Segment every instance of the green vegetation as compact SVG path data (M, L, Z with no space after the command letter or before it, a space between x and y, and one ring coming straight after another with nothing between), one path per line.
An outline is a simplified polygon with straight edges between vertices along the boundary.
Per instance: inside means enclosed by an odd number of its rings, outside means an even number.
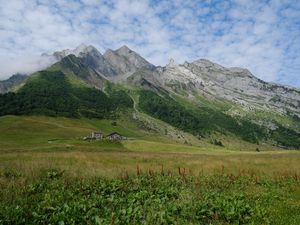
M285 146L292 146L295 148L300 149L300 134L293 130L282 127L284 126L279 126L277 129L271 132L271 136L276 142L284 147Z
M6 115L10 114L15 115L42 115L55 116L78 117L84 116L90 118L104 118L111 117L117 108L132 108L133 102L129 96L124 91L120 90L111 93L111 96L107 96L101 91L93 88L85 87L73 87L64 73L57 71L41 71L38 75L34 77L28 82L16 93L8 93L0 96L0 115Z
M258 111L260 110L256 110L253 112L247 112L247 114L245 115L248 119L252 120L268 122L276 124L279 124L285 127L287 127L294 130L298 132L300 132L300 124L298 120L297 122L297 116L288 112L287 112L289 116L280 115L275 113L263 111L264 110Z
M178 128L196 135L206 136L214 132L219 132L223 134L231 133L245 140L253 143L257 143L260 141L265 141L270 138L282 146L296 148L300 148L300 134L292 130L282 127L279 129L273 131L269 131L265 128L250 121L243 119L237 119L225 114L219 110L215 110L208 108L188 108L181 105L168 96L164 95L164 97L158 95L151 91L141 91L140 94L139 107L145 112Z
M298 225L300 221L299 211L300 199L300 153L296 151L266 151L263 145L259 146L260 152L256 152L254 148L235 151L209 143L200 147L180 144L171 139L141 130L124 114L113 120L105 119L71 118L36 116L4 116L0 118L0 224L150 224L291 224ZM100 141L83 141L82 137L96 130L101 130L106 134L116 130L130 139L120 142Z
M217 101L211 102L200 96L193 102L186 101L186 99L177 97L176 99L169 97L165 91L158 89L156 90L162 94L158 95L150 91L130 91L123 86L113 84L96 75L85 66L79 59L74 56L70 56L52 66L46 71L41 71L29 77L26 83L18 88L17 92L0 95L0 116L7 115L43 115L57 117L112 119L116 118L120 112L140 109L150 118L151 116L199 138L203 138L220 139L221 143L216 144L223 147L227 143L220 136L227 136L227 139L235 137L254 144L265 143L276 145L281 147L296 148L300 148L300 136L297 125L290 126L295 121L286 119L286 126L281 126L283 119L276 117L275 124L278 124L278 129L272 131L267 128L251 122L251 118L236 118L226 114L225 111L230 108L229 102L223 103ZM87 81L90 79L96 79L105 92L90 86ZM136 105L134 106L133 98Z
M274 151L280 147L300 148L299 117L291 112L287 117L263 111L238 117L228 115L230 111L239 111L239 106L226 101L215 100L211 101L203 96L197 96L190 101L186 96L191 84L184 85L177 82L171 84L172 89L181 95L171 95L165 90L144 79L128 78L135 87L118 84L112 84L83 63L81 59L71 54L46 70L38 72L27 78L25 85L20 79L8 85L16 92L0 95L0 224L181 224L289 224L300 225L300 152L289 150ZM128 138L121 141L97 140L84 140L84 137L99 129L106 135L115 131ZM276 129L272 130L251 121L271 122ZM148 75L137 72L136 78ZM141 87L152 91L140 90ZM89 84L97 84L95 88Z
M50 150L61 149L63 150L80 148L81 146L85 146L85 148L95 148L99 147L100 143L88 142L82 141L83 137L88 135L94 131L101 130L106 135L114 131L116 131L127 137L139 137L138 129L134 125L122 120L117 119L117 125L114 126L110 123L113 121L107 119L103 120L83 118L78 119L76 118L48 117L44 116L4 116L0 118L0 151L9 151L42 150ZM120 117L122 118L126 118L126 114ZM121 146L116 146L118 150Z
M178 175L174 175L170 172L162 170L158 173L150 170L146 173L137 168L136 176L129 176L125 171L121 178L108 179L103 177L85 178L70 178L62 171L54 169L41 171L38 179L29 182L25 185L15 186L13 191L11 184L18 184L21 179L20 174L15 172L6 172L1 176L0 209L0 224L6 224L149 224L296 224L300 223L300 215L296 212L300 210L299 181L297 177L279 177L275 179L244 174L237 175L222 173L206 176L194 176L186 174L185 170L178 168ZM288 211L292 212L287 215ZM289 199L293 196L293 200Z
M174 100L169 97L164 98L157 95L153 92L149 91L141 91L140 100L139 105L142 110L157 118L169 123L172 125L191 133L204 136L214 131L218 131L222 133L228 131L237 135L241 137L245 140L252 142L256 142L264 137L265 137L265 131L259 126L251 123L247 121L238 121L231 117L219 111L215 111L209 108L194 110L190 110L180 105Z

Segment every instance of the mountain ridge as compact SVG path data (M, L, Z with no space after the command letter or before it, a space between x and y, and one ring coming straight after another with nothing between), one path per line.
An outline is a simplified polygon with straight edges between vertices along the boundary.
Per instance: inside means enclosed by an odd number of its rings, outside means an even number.
M181 130L206 139L216 135L224 138L233 135L246 141L257 143L261 142L284 147L300 147L300 90L270 83L261 80L253 75L249 70L241 68L227 68L205 59L196 60L190 63L177 64L172 60L164 67L154 66L137 53L125 46L115 50L108 49L103 55L93 46L82 45L73 50L66 50L54 53L58 61L43 71L38 72L30 76L19 89L12 89L17 94L8 94L0 96L2 103L2 115L22 112L31 114L30 108L23 109L22 101L29 101L33 107L31 112L38 113L43 112L43 107L48 109L51 115L59 114L82 116L104 116L111 113L115 114L119 110L118 103L114 100L114 108L103 105L104 115L101 110L101 98L94 97L97 102L93 103L94 95L102 95L106 103L111 95L120 95L115 93L124 93L120 96L115 98L124 103L128 110L138 114L142 113L167 123ZM48 106L43 98L38 100L42 105L36 104L33 96L28 88L32 82L31 76L40 77L41 87L39 88L39 83L34 83L34 90L38 93L49 93L50 97L58 94L49 92L45 88L43 76L49 77L49 86L55 87L51 83L56 81L50 79L52 74L56 74L57 80L61 76L65 77L65 84L71 86L59 102L75 102L68 106L72 110L71 115L64 111L63 105L49 100L53 106ZM129 104L128 95L135 102L134 106ZM15 101L18 105L14 106L7 101ZM25 100L22 93L26 93ZM51 89L55 92L56 88Z
M235 67L231 68L227 68L206 59L199 59L190 63L176 64L173 60L172 65L168 64L163 67L153 65L125 45L115 50L107 49L103 55L92 45L85 45L83 44L72 50L67 49L60 52L55 52L51 57L56 57L58 62L70 55L74 55L82 60L83 63L91 69L95 71L95 77L100 77L115 83L127 83L129 77L134 76L136 72L143 70L146 71L147 76L142 78L150 83L175 92L187 92L186 94L193 96L197 92L202 95L208 95L214 98L228 100L236 103L248 110L252 110L252 108L262 108L266 110L276 110L277 113L286 114L290 111L300 117L299 109L300 105L300 89L273 83L266 82L256 77L247 69ZM10 90L12 85L4 89L2 84L7 81L0 81L0 94ZM93 85L100 87L96 80Z
M76 57L80 57L80 55L85 55L83 54L91 51L94 50L98 51L103 57L107 52L113 51L111 52L122 52L127 51L132 52L139 56L143 60L148 63L157 68L161 67L165 67L168 65L164 66L156 66L148 62L147 60L142 57L137 53L129 48L128 46L124 45L119 48L115 50L109 49L109 48L102 54L92 45L87 45L83 43L82 43L74 49L65 49L61 51L55 51L53 54L43 53L42 56L55 57L57 61L59 61L63 58L67 56L72 54L76 56ZM236 71L243 71L250 74L260 80L264 82L278 86L287 87L285 88L291 89L298 90L296 91L300 92L300 88L298 87L282 84L274 82L270 82L264 81L259 78L258 78L251 73L247 68L239 67L225 67L217 63L213 62L210 60L203 58L199 58L199 59L189 62L186 61L182 64L180 65L184 65L187 63L194 63L194 64L198 61L202 62L206 62L208 64L224 68L229 70ZM1 82L5 80L0 81Z

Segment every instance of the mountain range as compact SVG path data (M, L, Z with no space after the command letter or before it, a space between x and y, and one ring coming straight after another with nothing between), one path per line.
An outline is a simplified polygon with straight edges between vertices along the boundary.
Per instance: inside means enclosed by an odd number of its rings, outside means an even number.
M118 117L126 110L127 119L131 119L138 123L150 132L157 132L183 142L188 142L189 135L198 140L206 140L221 146L228 140L248 142L258 146L267 145L284 148L300 148L300 89L266 82L254 76L249 70L241 68L227 68L205 59L177 64L172 60L165 66L156 66L145 60L142 56L125 46L115 50L108 49L103 55L93 46L80 45L76 49L59 51L49 55L44 53L42 57L51 57L56 62L48 67L27 76L18 74L4 81L0 81L0 115L27 115L38 114L52 116L111 118Z

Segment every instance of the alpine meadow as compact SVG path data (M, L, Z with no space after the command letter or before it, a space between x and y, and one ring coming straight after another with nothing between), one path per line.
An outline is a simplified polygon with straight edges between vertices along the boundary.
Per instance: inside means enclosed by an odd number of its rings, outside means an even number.
M274 48L286 48L279 69L272 47L260 48L259 42L265 38L267 43L271 43L271 36L263 36L261 31L247 26L251 24L267 24L271 12L276 12L285 23L272 26L278 33L272 33L274 39L292 21L292 11L284 12L290 5L273 1L256 3L261 7L240 1L228 1L230 9L223 3L225 19L217 24L213 23L218 17L213 13L219 9L220 1L203 2L191 1L172 3L168 1L71 1L63 5L61 1L29 3L24 0L11 2L0 11L0 18L9 18L0 23L0 39L4 44L0 49L0 61L7 55L6 63L1 63L0 74L9 71L10 75L0 80L0 224L121 224L204 224L261 224L300 225L300 90L297 75L293 86L283 85L283 79L270 79L261 72L279 70L278 75L287 78L286 71L298 73L299 51L288 52L298 43L278 39ZM243 38L234 25L247 17L237 12L241 4L251 11L252 20L245 21L245 30L258 36L247 48L243 48ZM233 59L233 52L213 41L223 37L223 41L231 38L230 33L235 34L234 38L241 41L238 55ZM197 23L184 18L187 27L177 27L174 12L185 13L193 15ZM20 31L20 39L9 37L10 32L17 32L19 23L24 25L20 18L30 22L27 27L39 22L41 26ZM41 51L36 59L16 60L20 52L36 48ZM204 35L202 49L210 37L211 50L203 51L190 41ZM155 35L144 36L143 26L151 27L151 21L160 28ZM196 56L205 54L213 59L224 58L224 66ZM169 43L154 44L164 33L168 30ZM187 51L186 61L177 64L174 59L163 58L184 56L183 48ZM247 60L257 64L248 69L235 66L237 61L241 66L247 65ZM199 13L206 6L210 12L203 18ZM212 24L208 27L215 30L214 34L207 31L203 21ZM256 19L263 15L265 7L269 10L263 21ZM300 40L300 35L289 33L292 40ZM107 47L119 45L116 51L109 48L102 52ZM259 78L249 71L253 69L260 74ZM127 46L142 50L140 54ZM78 44L78 42L94 43L92 45ZM15 31L10 30L9 26L15 26ZM39 13L30 20L34 12ZM201 27L204 33L197 33ZM52 27L50 21L56 21ZM271 52L267 57L265 51Z

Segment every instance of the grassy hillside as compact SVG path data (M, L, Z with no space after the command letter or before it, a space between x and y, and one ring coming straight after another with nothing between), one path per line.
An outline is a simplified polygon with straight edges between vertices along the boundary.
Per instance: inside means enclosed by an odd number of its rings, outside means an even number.
M204 137L210 135L214 132L218 132L227 135L231 133L246 141L255 143L270 141L281 146L293 148L300 148L300 134L296 131L282 126L278 124L278 128L274 130L269 130L245 118L236 118L226 114L219 110L212 109L207 107L203 108L202 106L198 107L188 104L187 102L183 105L166 95L159 96L159 95L151 91L144 91L146 90L140 92L139 106L144 112L187 132Z
M112 91L109 96L108 96L101 91L94 88L82 86L73 85L74 82L70 82L69 76L59 71L42 71L30 78L27 82L17 93L8 93L0 96L0 115L6 115L10 114L17 115L40 115L57 116L78 117L83 116L93 118L107 118L113 116L117 108L132 108L133 103L130 97L124 92L120 90Z
M210 143L215 138L211 137L198 139L190 134L181 132L167 124L146 115L139 115L140 119L132 119L132 112L123 112L115 119L100 119L51 117L41 116L4 116L0 117L0 150L8 152L12 150L27 151L33 150L37 151L41 150L43 151L76 149L81 150L83 145L85 149L97 150L100 148L97 143L87 143L81 139L94 131L100 130L106 134L116 131L134 140L123 142L122 150L123 148L134 151L154 151L185 152L186 150L196 152L211 149L215 149L225 151L235 150L242 151L256 151L257 145L243 141L234 136L214 137L222 141L225 147L221 147ZM277 149L269 145L262 145L258 147L262 151L266 151Z
M80 155L84 152L85 156L82 160L92 164L98 161L103 169L111 163L118 165L115 169L114 174L122 171L122 166L126 167L128 170L135 171L135 167L138 163L143 167L166 164L169 167L175 170L179 166L184 166L198 173L202 171L211 172L215 169L220 169L223 164L226 167L231 171L237 170L240 167L246 169L259 171L260 173L268 169L268 173L284 171L289 169L295 171L299 169L298 158L299 154L293 151L287 153L270 151L256 152L255 146L239 143L239 140L232 141L228 146L234 146L231 148L217 146L204 141L193 146L185 144L176 143L176 139L170 139L168 136L157 133L152 133L142 128L137 124L130 120L129 115L122 115L118 120L111 120L87 119L85 118L77 119L57 117L33 116L8 116L0 117L0 153L5 159L8 155L11 161L18 160L21 153L31 162L34 163L35 159L42 160L43 155L51 158L55 161L60 158L75 158L81 162ZM127 137L128 140L117 143L94 141L90 142L82 140L84 137L97 130L101 130L106 135L114 131L116 131ZM2 162L3 169L10 161L5 162L7 163ZM83 173L89 173L89 169L81 171ZM24 162L24 167L28 164ZM261 150L265 150L262 146Z
M138 129L133 127L125 122L119 123L112 125L113 120L105 120L89 119L85 118L81 119L75 119L59 117L31 116L29 117L21 116L4 116L0 118L0 151L21 150L31 150L56 149L67 149L71 146L78 146L88 144L81 139L94 131L101 130L106 135L114 131L118 132L125 136L135 138L141 135L138 131ZM92 142L90 147L93 148L93 144Z

